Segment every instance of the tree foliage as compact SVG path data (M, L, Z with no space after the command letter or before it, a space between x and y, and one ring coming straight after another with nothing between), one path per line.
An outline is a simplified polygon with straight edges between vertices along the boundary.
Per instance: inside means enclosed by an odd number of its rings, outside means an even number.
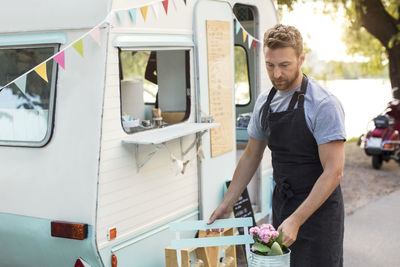
M346 19L345 32L343 39L346 45L348 53L354 55L361 56L367 59L365 63L363 63L359 66L364 74L375 76L389 69L388 73L393 88L400 87L400 20L399 16L400 8L400 0L324 0L325 6L323 12L334 16L340 7L344 9ZM306 2L306 0L277 0L278 7L278 11L282 11L282 7L286 6L289 10L293 10L295 2ZM394 94L398 99L400 96L400 89ZM312 0L316 2L320 0Z

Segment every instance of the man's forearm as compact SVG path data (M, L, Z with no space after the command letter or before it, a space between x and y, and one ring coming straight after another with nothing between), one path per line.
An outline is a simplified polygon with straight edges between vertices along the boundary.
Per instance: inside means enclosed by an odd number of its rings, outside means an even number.
M227 207L232 208L234 204L237 200L248 184L256 171L260 163L262 156L252 156L246 149L239 161L234 173L232 181L224 198L222 204Z

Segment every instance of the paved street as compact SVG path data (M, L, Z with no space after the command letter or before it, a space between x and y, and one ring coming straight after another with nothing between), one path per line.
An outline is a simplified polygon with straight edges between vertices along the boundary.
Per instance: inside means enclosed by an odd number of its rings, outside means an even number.
M344 267L369 267L392 266L400 266L400 189L390 194L372 202L356 211L352 215L348 215L345 220L344 262Z

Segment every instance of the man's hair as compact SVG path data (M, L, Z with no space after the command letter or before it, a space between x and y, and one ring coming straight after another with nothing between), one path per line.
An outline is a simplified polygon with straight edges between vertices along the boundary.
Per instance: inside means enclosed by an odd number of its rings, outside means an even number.
M303 51L303 39L299 31L295 27L281 24L277 24L272 28L266 31L264 35L264 48L269 47L267 48L273 49L291 47L295 50L297 56L300 56Z

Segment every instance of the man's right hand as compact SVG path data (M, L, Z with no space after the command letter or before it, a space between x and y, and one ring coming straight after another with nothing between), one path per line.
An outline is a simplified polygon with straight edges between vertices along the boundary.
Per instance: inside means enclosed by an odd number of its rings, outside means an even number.
M207 224L210 225L216 220L218 219L222 219L229 218L232 211L232 208L225 205L223 204L225 203L221 203L214 211L211 215ZM223 229L207 229L205 234L209 234L211 231L214 232L218 233L223 232Z

